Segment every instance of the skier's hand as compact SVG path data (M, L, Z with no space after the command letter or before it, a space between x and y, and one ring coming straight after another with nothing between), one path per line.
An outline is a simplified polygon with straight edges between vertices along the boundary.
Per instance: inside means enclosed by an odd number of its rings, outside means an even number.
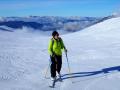
M69 51L65 48L64 50L66 54L68 52Z

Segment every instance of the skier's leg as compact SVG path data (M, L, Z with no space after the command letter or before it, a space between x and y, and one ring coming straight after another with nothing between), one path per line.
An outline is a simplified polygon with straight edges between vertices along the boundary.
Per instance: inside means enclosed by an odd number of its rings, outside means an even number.
M51 59L51 70L50 68L51 74L51 80L50 87L53 88L55 87L56 77L56 65L55 58L54 57L50 57Z
M59 75L61 70L62 64L62 56L57 56L57 71Z
M61 74L60 73L62 65L62 56L57 56L57 69L59 81L63 82L62 81Z
M54 78L56 77L56 65L55 58L54 57L50 57L51 59L51 77Z

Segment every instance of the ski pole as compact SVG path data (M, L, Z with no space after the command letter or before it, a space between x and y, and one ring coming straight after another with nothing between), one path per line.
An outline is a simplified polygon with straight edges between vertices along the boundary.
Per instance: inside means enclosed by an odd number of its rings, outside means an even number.
M49 60L49 64L46 70L45 74L45 78L47 78L47 74L50 67L50 63L51 64Z
M68 59L67 52L65 52L68 65L68 67L69 75L71 72L70 67Z
M67 52L65 52L67 61L69 74L70 76L71 72L69 62L67 54ZM73 84L72 78L71 81Z

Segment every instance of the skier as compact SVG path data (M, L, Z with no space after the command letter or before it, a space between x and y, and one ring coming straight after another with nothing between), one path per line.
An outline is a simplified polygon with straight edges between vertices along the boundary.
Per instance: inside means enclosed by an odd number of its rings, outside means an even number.
M56 80L56 71L58 74L59 79L61 79L61 74L60 73L62 65L62 50L63 48L66 53L67 51L67 50L63 42L63 41L59 35L60 34L56 31L53 31L51 40L50 40L48 48L48 51L50 55L51 63L50 69L51 75L51 80L54 81Z

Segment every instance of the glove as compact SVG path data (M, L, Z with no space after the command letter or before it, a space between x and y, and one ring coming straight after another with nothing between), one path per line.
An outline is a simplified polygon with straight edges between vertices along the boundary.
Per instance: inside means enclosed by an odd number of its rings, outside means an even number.
M65 53L67 53L67 49L66 48L64 49Z

